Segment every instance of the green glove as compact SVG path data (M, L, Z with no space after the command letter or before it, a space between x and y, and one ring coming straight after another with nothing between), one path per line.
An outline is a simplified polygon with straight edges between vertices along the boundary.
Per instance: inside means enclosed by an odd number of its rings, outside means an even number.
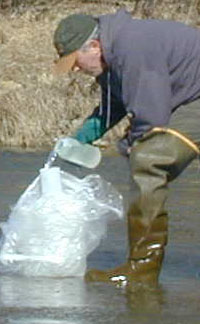
M94 118L90 118L86 119L86 120L81 128L77 130L77 131L73 136L74 138L83 143L91 143L97 139L99 139L105 133L106 129L105 124L102 119L101 117L92 117Z

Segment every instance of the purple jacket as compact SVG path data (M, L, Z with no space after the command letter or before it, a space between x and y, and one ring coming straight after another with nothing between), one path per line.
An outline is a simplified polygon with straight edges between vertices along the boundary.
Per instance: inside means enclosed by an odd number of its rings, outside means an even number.
M168 124L170 116L175 109L200 97L200 31L196 28L190 27L178 22L159 20L145 20L133 19L129 13L123 10L121 10L114 14L103 15L99 17L100 33L100 40L102 45L104 58L109 67L109 71L102 74L97 80L100 84L102 88L102 111L99 107L99 114L103 114L109 118L109 124L107 121L107 129L115 124L124 116L128 113L132 113L134 117L132 124L131 132L125 140L130 146L134 140L155 126L164 126ZM110 91L110 99L108 97Z

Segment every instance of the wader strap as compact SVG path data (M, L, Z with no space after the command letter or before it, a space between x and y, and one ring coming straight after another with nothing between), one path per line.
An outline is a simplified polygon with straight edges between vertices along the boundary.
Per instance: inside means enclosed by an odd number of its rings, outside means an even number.
M198 147L193 141L189 139L184 135L177 131L173 129L169 128L154 127L152 130L152 132L159 132L168 133L173 135L179 138L188 145L199 155L200 153L200 151Z

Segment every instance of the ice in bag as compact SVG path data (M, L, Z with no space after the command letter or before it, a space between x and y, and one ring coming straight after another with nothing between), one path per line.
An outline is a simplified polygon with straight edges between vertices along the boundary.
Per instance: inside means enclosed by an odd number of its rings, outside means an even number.
M123 203L122 196L116 191L112 185L104 180L98 175L90 175L80 179L66 172L61 171L58 167L42 168L38 177L32 182L19 199L10 214L7 221L2 228L2 235L0 245L0 272L21 274L29 276L49 276L53 277L62 276L83 276L86 269L86 262L88 254L92 252L99 244L106 231L107 223L110 220L123 217Z

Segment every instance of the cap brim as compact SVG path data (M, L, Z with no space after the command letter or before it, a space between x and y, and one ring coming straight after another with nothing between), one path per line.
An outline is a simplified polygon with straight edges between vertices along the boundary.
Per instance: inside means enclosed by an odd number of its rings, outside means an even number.
M77 56L77 52L76 51L68 55L62 57L57 60L54 65L53 69L53 73L56 74L60 74L69 72L73 67L75 64Z

